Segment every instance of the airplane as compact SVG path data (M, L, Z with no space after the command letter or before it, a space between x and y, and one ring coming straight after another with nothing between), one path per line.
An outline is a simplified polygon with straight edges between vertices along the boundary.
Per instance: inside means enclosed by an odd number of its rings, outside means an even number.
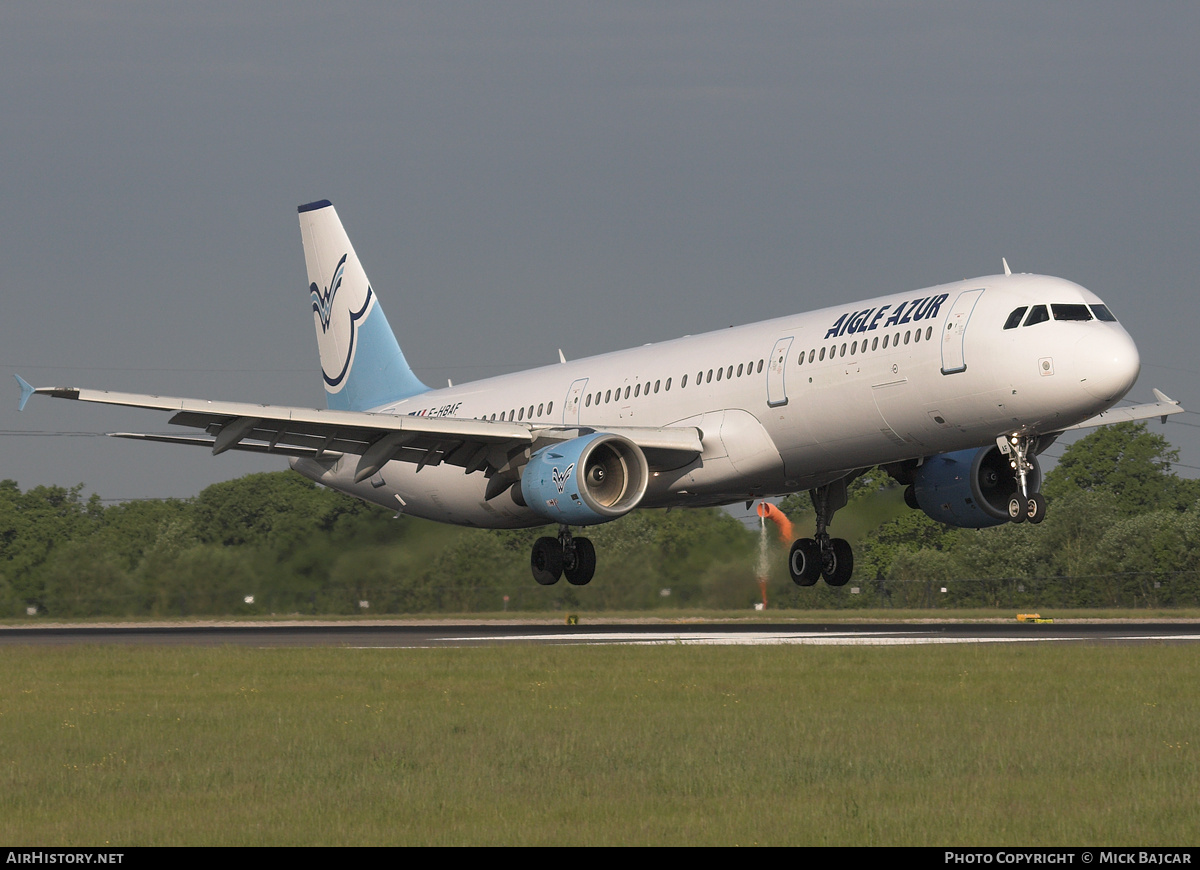
M1010 272L966 280L569 361L560 350L557 364L439 389L428 388L411 369L333 205L325 199L298 208L327 408L315 409L154 396L64 387L35 388L19 377L22 410L32 394L171 412L170 423L203 431L204 435L113 433L114 437L284 455L294 470L321 484L405 514L447 523L490 529L558 525L558 535L537 538L529 562L536 582L588 584L598 562L592 542L570 530L612 521L638 508L730 505L808 490L815 508L816 534L793 542L787 563L792 581L801 586L846 584L854 570L851 546L828 532L835 513L847 503L847 482L878 465L904 485L907 504L948 525L978 529L1008 522L1042 522L1046 510L1037 455L1068 430L1180 413L1184 408L1155 389L1156 403L1114 409L1139 376L1140 360L1134 341L1099 297L1067 279Z

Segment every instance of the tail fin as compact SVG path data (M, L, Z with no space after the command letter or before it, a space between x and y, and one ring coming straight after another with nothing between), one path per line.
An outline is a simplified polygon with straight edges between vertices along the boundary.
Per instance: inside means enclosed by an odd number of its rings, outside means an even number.
M328 407L339 410L367 410L429 390L414 374L400 348L334 208L329 201L323 200L298 207L315 324Z

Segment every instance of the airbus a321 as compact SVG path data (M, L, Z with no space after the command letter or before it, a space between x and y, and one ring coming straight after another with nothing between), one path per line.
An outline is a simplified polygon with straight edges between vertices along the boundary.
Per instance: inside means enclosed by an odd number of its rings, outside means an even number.
M596 356L552 365L441 389L427 387L412 371L332 204L323 200L298 207L327 407L323 410L152 396L73 388L34 388L21 379L21 408L32 394L171 412L170 423L203 431L203 435L114 433L119 437L288 456L292 468L321 484L411 515L481 529L559 526L532 546L531 565L536 582L586 584L594 577L597 555L590 541L570 530L611 521L637 508L716 506L809 490L816 512L815 535L793 542L789 573L800 586L846 584L854 568L851 546L828 532L836 511L845 505L847 482L879 465L904 485L908 504L949 525L974 528L1043 519L1046 510L1037 455L1066 430L1177 413L1183 408L1157 391L1154 404L1114 409L1139 376L1136 344L1099 297L1071 281L1038 275L997 274Z

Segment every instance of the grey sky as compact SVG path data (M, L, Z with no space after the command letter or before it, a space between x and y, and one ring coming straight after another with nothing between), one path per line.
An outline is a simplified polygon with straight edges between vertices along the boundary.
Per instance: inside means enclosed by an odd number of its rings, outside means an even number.
M322 197L335 202L410 361L433 386L550 362L560 346L573 357L997 271L1004 255L1015 270L1066 276L1101 294L1140 344L1144 371L1130 398L1147 402L1154 385L1200 411L1194 279L1200 211L1200 62L1196 61L1197 3L477 3L8 3L0 8L2 346L0 362L11 391L0 407L5 446L0 474L28 485L83 483L107 498L193 495L209 482L282 466L282 461L98 438L21 436L12 432L164 431L165 417L38 399L18 416L13 371L37 383L315 406L323 404L295 205ZM1200 474L1200 417L1187 414L1162 429L1181 450L1182 473Z

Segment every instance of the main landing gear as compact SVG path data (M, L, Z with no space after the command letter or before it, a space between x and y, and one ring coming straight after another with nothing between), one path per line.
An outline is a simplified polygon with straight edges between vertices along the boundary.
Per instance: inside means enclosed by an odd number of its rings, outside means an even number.
M791 578L798 586L813 586L822 576L828 585L838 587L845 585L853 573L853 552L847 540L829 537L827 529L835 512L847 504L846 479L809 491L816 514L816 538L801 538L792 544L788 565Z
M1046 499L1038 492L1030 492L1030 477L1035 468L1028 458L1035 445L1033 440L1028 436L1013 434L1006 439L1010 460L1019 488L1009 498L1007 509L1009 520L1015 523L1028 522L1036 524L1042 522L1046 513Z
M542 586L554 585L562 575L573 585L582 586L590 582L594 574L596 566L596 555L594 546L588 538L573 538L567 525L561 525L558 538L540 537L533 545L531 556L531 565L534 578Z

